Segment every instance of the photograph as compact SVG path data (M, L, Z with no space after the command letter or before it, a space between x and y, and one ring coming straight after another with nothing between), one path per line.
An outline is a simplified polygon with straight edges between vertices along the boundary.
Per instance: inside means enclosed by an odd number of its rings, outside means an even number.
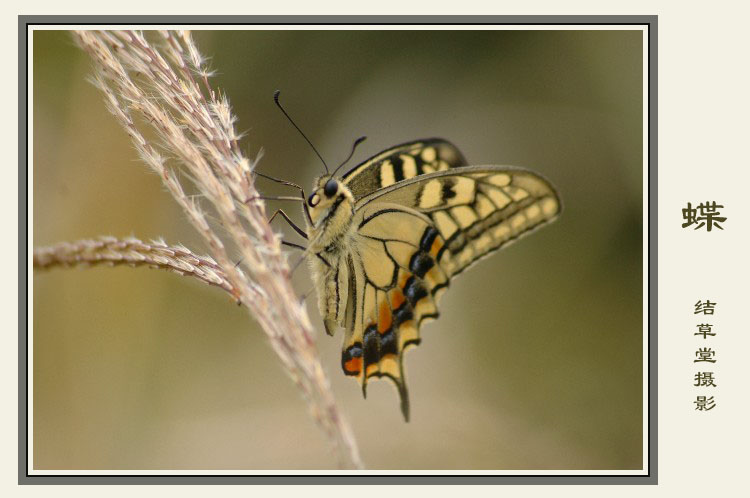
M645 25L403 25L254 25L190 26L39 26L29 32L29 205L28 414L28 470L50 473L328 475L346 471L381 474L644 475L648 472L648 212L648 31Z

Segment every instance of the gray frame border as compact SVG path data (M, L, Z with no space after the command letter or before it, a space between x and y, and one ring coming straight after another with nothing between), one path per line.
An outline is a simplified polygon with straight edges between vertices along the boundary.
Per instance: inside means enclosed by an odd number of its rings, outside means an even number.
M657 335L658 312L657 303L657 238L658 228L657 205L657 168L658 148L657 119L658 15L580 15L446 16L442 15L410 16L377 15L373 16L333 16L325 15L303 16L222 16L54 15L22 16L18 17L18 84L18 150L19 154L18 217L19 262L18 337L18 484L328 484L530 484L593 484L597 485L658 484L657 367L658 346ZM648 193L649 242L647 268L649 281L648 340L649 413L647 426L649 471L646 476L606 475L506 475L502 476L442 474L438 475L332 475L168 475L29 475L27 467L28 449L27 409L28 405L28 221L28 111L28 27L32 25L55 24L152 24L212 24L457 24L518 24L645 25L649 26L648 43Z

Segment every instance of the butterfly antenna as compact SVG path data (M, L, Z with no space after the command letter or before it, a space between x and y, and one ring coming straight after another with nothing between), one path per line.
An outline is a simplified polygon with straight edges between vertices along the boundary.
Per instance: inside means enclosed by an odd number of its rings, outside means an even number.
M275 103L290 122L297 130L312 148L323 164L327 174L329 171L327 165L318 151L307 137L302 131L296 124L282 106L279 101L280 90L276 90L273 96Z
M354 153L356 149L359 144L366 140L367 136L361 136L354 141L351 151L349 155L334 171L331 176L335 176L337 171L342 167L352 158Z

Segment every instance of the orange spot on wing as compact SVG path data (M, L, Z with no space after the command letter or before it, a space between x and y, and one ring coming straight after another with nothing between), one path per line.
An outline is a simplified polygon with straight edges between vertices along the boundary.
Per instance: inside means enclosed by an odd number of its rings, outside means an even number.
M380 305L379 311L378 330L381 333L385 332L391 327L392 323L392 314L387 302L383 301Z
M392 309L397 310L403 303L406 299L403 293L400 289L394 289L391 293L391 305ZM401 286L405 285L405 281Z
M344 367L346 371L352 374L359 374L361 370L362 364L362 357L355 357L345 363Z
M443 243L440 237L436 237L431 247L429 252L433 259L437 259L437 257L438 253L443 246Z

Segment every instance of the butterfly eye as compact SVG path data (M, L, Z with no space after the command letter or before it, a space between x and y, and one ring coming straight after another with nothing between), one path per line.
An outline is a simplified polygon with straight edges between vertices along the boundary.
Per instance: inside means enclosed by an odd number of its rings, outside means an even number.
M318 204L320 200L320 196L319 195L314 193L310 195L308 199L308 203L310 207L314 207Z
M338 184L336 180L332 179L325 184L324 189L324 193L327 197L331 198L332 197L337 193L338 189Z

